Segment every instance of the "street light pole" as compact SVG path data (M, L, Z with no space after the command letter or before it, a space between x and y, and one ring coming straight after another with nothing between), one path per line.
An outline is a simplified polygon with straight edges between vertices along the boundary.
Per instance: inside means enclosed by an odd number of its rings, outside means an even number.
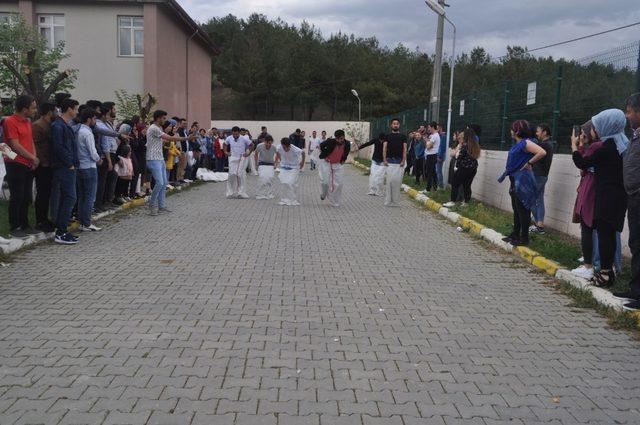
M447 18L444 7L434 0L425 0L425 2L429 8L441 17L451 25L453 29L453 45L450 60L450 79L449 96L448 109L447 128L446 143L450 144L452 117L452 103L454 78L455 58L456 28L452 21ZM448 179L450 158L447 152L443 166L443 177L446 182Z
M358 118L359 116L359 122L361 122L361 100L359 96L357 91L354 89L352 89L351 92L358 100L358 108L359 113Z

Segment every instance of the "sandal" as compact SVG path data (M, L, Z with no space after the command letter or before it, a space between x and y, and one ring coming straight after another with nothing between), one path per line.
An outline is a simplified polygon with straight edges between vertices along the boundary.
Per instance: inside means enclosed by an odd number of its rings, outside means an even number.
M615 282L615 273L611 270L607 271L599 271L594 274L594 282L595 286L602 288L607 288L613 286Z

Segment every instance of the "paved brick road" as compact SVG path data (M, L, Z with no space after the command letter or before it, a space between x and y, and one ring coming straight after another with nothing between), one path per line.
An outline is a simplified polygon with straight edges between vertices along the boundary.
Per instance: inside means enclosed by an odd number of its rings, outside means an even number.
M302 208L280 207L271 202L223 200L224 184L210 184L170 198L174 214L152 218L140 211L107 225L103 233L84 236L79 247L42 246L18 256L9 267L0 269L0 424L26 423L193 424L407 425L414 424L511 424L640 423L640 344L627 333L609 330L605 320L592 312L572 309L568 300L540 282L542 278L505 256L486 250L469 236L457 233L453 227L405 201L400 209L383 209L382 200L366 196L366 179L351 168L342 209L320 205L316 175L303 174Z

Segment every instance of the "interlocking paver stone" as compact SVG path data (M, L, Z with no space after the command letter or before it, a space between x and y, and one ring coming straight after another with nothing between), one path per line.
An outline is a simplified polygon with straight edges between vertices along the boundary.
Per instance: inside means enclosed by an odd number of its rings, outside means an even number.
M317 175L308 171L301 176L300 191L301 207L290 208L253 200L225 200L223 184L208 184L169 198L173 214L150 218L142 208L103 223L104 232L83 235L80 245L66 248L47 243L12 257L8 267L0 268L0 423L71 423L288 424L508 424L638 423L640 400L640 344L629 334L607 328L607 320L593 312L573 310L540 276L501 253L489 251L474 239L404 199L401 208L385 209L380 198L366 196L367 178L349 167L342 208L331 208L320 201Z

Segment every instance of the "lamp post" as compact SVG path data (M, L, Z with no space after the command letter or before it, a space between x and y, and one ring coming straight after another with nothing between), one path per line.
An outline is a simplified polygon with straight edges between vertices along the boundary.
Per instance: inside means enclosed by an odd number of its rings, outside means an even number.
M449 97L448 106L447 129L446 143L450 143L452 112L452 101L454 78L455 57L456 27L447 17L444 7L434 0L424 0L427 6L438 15L448 22L453 27L453 45L450 60L450 78ZM443 176L446 182L448 179L448 174L449 168L448 164L450 160L448 153L445 157L445 161L443 165Z
M358 102L359 110L358 108L359 113L358 117L359 119L359 123L361 120L361 100L358 93L355 89L352 89L351 92L358 100Z

